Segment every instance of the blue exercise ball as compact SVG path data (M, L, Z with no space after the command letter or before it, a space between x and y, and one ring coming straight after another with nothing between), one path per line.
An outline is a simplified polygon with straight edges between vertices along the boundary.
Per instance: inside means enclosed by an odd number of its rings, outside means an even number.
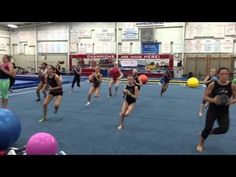
M21 123L17 115L13 112L7 109L1 109L0 107L0 150L5 150L16 142L20 135L21 131Z

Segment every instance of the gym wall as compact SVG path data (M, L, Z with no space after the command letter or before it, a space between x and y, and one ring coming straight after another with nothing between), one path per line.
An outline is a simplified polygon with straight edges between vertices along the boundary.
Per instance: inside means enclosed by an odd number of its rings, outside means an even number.
M0 26L0 58L2 58L2 56L6 54L10 54L10 35L9 31L7 27Z
M159 53L173 53L176 61L183 61L184 69L184 73L187 74L192 66L188 67L188 57L191 58L190 64L195 57L194 63L197 65L197 58L202 58L207 57L210 63L209 57L211 58L217 58L218 62L220 57L225 57L226 54L233 62L231 62L234 66L234 56L236 55L235 30L235 23L180 23L182 22L164 23L161 25L139 25L135 22L120 22L116 23L112 22L82 22L66 23L55 23L26 28L20 28L9 33L9 28L0 27L0 42L5 49L0 51L0 56L4 54L9 54L13 55L14 60L18 66L32 68L37 68L43 60L51 64L56 64L58 60L62 60L66 62L63 66L68 72L68 54L76 54L81 52L93 54L93 53L106 51L108 53L116 53L116 40L118 41L118 54L130 54L141 53L141 30L144 28L154 28L154 37L153 42L159 43ZM112 39L108 39L109 45L104 45L97 36L98 31L102 29L108 29L115 32ZM138 28L138 38L129 40L124 39L124 31L128 28ZM208 72L211 63L205 65L204 73L199 73L198 68L193 68L193 70L197 71L196 75L203 75ZM56 50L49 52L44 52L43 45L51 45L52 49L54 46ZM80 44L85 44L87 43L91 44L89 50L82 50L79 47ZM57 51L57 44L65 47L64 51ZM81 30L87 33L90 31L90 35L82 34L79 38L78 34ZM58 32L63 32L64 30L65 36L55 35ZM9 36L11 36L12 48L10 46ZM117 26L118 32L118 40L115 31ZM55 34L50 39L49 34ZM184 57L182 54L184 48ZM213 56L208 56L212 54Z
M22 28L12 31L11 35L13 43L13 49L12 54L16 62L17 66L26 67L30 69L38 67L43 60L51 64L56 64L58 60L62 60L66 63L62 66L68 71L68 48L65 53L59 53L41 52L40 45L60 43L63 44L68 43L68 36L67 34L70 30L70 49L73 44L75 49L76 50L70 52L71 54L80 52L82 52L78 50L78 43L90 43L93 45L90 53L96 53L99 49L98 45L104 44L96 38L96 32L102 29L109 29L114 32L117 24L118 32L118 39L119 45L118 47L119 53L122 53L122 44L128 41L130 48L135 47L134 43L138 43L138 45L141 45L141 40L140 33L141 28L146 28L145 26L138 27L135 22L129 23L125 23L121 22L117 23L111 22L97 22L93 23L89 22L68 23L64 23L58 23L48 24L40 26L27 28ZM163 26L151 26L151 28L154 28L154 42L160 42L160 53L163 53L162 44L169 45L166 50L173 50L173 46L169 47L177 43L178 45L182 44L183 36L182 29L183 23L167 23ZM122 30L129 27L139 28L139 35L138 40L122 40ZM116 53L116 35L114 35L114 40L108 45L103 47L107 53ZM81 30L91 30L91 37L77 37L77 40L73 35L74 32ZM53 31L65 31L65 38L58 38L54 35L53 39L48 39L48 34L53 33ZM142 46L138 46L140 49L136 49L136 53L141 53L141 47ZM175 51L165 51L165 53L169 53ZM28 37L24 36L27 35Z
M234 63L235 46L236 28L236 23L186 23L185 42L185 72L187 75L190 71L195 76L201 79L205 77L209 72L212 67L217 69L222 66L225 66L229 68L232 76L235 68Z

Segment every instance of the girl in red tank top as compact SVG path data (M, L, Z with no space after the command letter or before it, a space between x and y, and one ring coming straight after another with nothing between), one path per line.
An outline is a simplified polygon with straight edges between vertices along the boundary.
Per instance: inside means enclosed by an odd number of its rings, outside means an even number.
M115 61L114 66L111 70L110 68L109 74L111 77L109 84L109 93L108 97L111 97L112 95L112 88L113 84L116 84L115 92L116 91L117 93L119 85L120 81L120 80L123 76L123 74L119 68L118 67L118 62L116 62Z

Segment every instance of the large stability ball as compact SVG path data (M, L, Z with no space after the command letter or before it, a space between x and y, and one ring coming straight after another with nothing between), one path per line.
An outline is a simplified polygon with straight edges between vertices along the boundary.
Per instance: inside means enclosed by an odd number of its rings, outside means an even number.
M56 155L58 148L57 139L56 141L55 137L48 133L42 132L41 132L34 134L28 141L26 147L26 154L29 155Z
M0 150L5 150L16 142L20 135L21 131L21 124L19 119L16 114L11 111L7 109L1 109L0 107Z
M192 77L188 79L187 82L187 86L191 88L195 88L198 87L199 83L198 79L194 77Z
M143 86L144 85L148 82L148 77L145 75L140 75L139 77L142 82Z

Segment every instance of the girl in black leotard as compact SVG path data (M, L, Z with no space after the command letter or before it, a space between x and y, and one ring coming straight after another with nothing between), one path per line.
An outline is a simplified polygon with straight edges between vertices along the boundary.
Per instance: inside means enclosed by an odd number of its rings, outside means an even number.
M210 74L205 77L204 81L203 81L206 87L208 87L208 86L211 82L215 80L215 78L217 78L216 74L216 70L212 68L210 71ZM203 112L204 108L206 108L208 104L203 97L202 103L200 107L199 116L201 117L203 116Z
M199 152L203 152L204 146L205 141L210 134L223 134L227 132L229 128L229 105L236 103L236 85L232 84L228 79L229 75L229 71L228 68L221 67L223 68L219 68L218 72L217 72L219 79L218 81L214 81L210 83L205 92L205 100L209 102L209 107L207 111L206 119L205 123L205 127L201 133L200 142L197 146L196 150ZM216 119L220 127L218 127L213 129L214 123Z
M137 85L134 84L134 80L132 75L128 75L127 80L127 84L123 92L125 95L125 101L123 102L122 111L120 113L120 125L118 127L119 131L120 130L124 128L124 120L126 116L127 118L132 111L133 111L137 97L138 97L138 89Z
M55 97L55 101L54 106L55 110L54 113L58 113L57 112L61 103L63 93L62 84L59 77L56 73L56 69L54 66L50 65L47 68L47 74L46 83L44 86L49 92L44 101L43 106L43 118L38 121L41 122L47 120L47 107L50 101Z
M98 98L100 95L100 85L102 81L102 74L100 72L100 67L98 66L95 67L95 72L93 73L89 76L89 80L92 84L89 91L88 96L88 101L86 105L88 105L86 106L90 105L90 102L92 94L95 93L95 97Z
M38 75L39 81L39 83L36 90L37 99L36 102L41 100L40 95L40 90L43 90L44 97L46 97L46 93L44 89L43 88L46 81L46 71L47 63L43 62L41 65Z
M140 92L141 86L143 85L141 80L138 75L138 73L136 69L133 69L132 73L134 80L135 85L138 87L138 95Z

